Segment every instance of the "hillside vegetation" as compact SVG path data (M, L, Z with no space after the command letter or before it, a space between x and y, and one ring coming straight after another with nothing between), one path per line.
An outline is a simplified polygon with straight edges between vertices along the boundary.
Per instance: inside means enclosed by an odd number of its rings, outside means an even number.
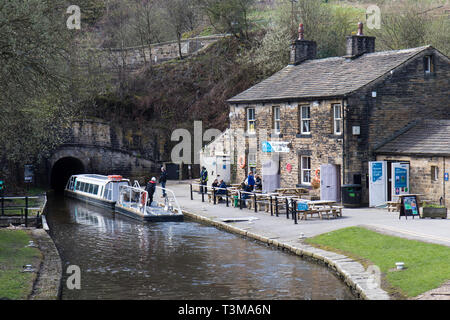
M0 42L0 55L2 62L0 69L0 106L3 112L0 121L0 178L19 182L23 164L37 164L45 158L66 139L67 129L73 119L94 116L139 127L160 128L162 139L168 140L172 131L177 128L192 129L194 119L203 121L203 128L225 129L228 125L228 108L226 100L279 70L289 62L289 43L297 36L298 22L305 25L305 38L318 42L318 58L343 55L345 51L345 37L356 31L358 21L366 21L366 8L371 4L378 4L381 14L381 29L365 29L365 34L377 36L377 51L421 46L431 44L445 54L450 56L450 7L447 0L420 0L376 1L300 0L292 6L290 1L224 0L79 0L69 1L33 0L28 1L12 0L0 6L0 23L3 33ZM133 46L145 46L167 40L177 40L180 54L178 59L154 66L151 59L137 74L123 69L112 75L110 66L99 63L98 48L123 48ZM206 34L227 33L230 37L213 45L202 53L186 59L181 54L181 39ZM70 4L80 5L82 30L68 30L66 26L67 9ZM171 147L169 143L163 156L167 158Z

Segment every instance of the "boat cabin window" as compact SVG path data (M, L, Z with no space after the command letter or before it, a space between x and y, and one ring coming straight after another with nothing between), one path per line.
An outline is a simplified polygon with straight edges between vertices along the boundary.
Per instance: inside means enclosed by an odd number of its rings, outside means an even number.
M94 185L93 194L97 195L98 193L99 186L98 185Z
M108 200L111 200L112 196L112 183L110 182L106 185L105 189L105 193L104 198Z
M76 185L76 189L74 190L80 190L80 188L81 182L77 181Z
M88 194L89 193L93 194L91 193L93 193L94 185L93 184L89 184Z

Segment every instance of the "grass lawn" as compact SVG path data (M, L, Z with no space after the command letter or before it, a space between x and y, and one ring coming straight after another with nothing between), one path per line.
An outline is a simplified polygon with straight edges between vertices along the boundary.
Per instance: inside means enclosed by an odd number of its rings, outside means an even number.
M17 299L27 299L32 290L33 283L37 273L22 273L23 265L32 264L35 269L38 265L42 256L39 250L35 248L26 247L32 238L26 231L20 230L14 230L0 229L0 298Z
M383 275L382 287L395 297L403 298L413 297L440 286L450 278L450 247L404 239L385 235L359 227L349 227L307 239L307 243L325 250L341 253L361 262L366 267L373 264L379 267ZM407 269L402 271L396 271L395 262L404 262Z

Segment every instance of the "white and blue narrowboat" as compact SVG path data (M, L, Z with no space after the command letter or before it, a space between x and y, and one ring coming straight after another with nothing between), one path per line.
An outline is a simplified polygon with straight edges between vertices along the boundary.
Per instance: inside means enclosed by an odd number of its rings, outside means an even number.
M114 210L116 203L119 199L120 191L120 187L125 186L130 186L130 182L129 179L125 179L119 175L112 175L106 176L94 174L82 174L71 176L67 183L65 190L65 195L85 202L94 205Z

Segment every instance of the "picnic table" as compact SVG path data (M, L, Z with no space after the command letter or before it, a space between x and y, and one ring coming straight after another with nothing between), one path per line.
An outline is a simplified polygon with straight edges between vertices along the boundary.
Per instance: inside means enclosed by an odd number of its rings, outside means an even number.
M423 205L424 202L430 202L430 200L426 199L421 199L422 196L424 196L424 194L403 194L401 195L395 196L398 197L396 201L386 201L388 212L399 212L400 210L402 199L403 197L410 196L416 196L419 207Z
M302 220L302 219L306 220L308 215L311 215L311 217L316 214L322 220L325 214L328 220L332 216L335 218L342 217L342 212L343 206L337 206L335 201L329 200L316 200L314 201L305 201L308 205L308 210L297 210L297 214L299 215L299 219ZM302 202L302 199L297 200Z
M279 193L281 195L293 195L300 196L304 195L309 194L309 190L304 188L280 188L275 190L275 192Z

